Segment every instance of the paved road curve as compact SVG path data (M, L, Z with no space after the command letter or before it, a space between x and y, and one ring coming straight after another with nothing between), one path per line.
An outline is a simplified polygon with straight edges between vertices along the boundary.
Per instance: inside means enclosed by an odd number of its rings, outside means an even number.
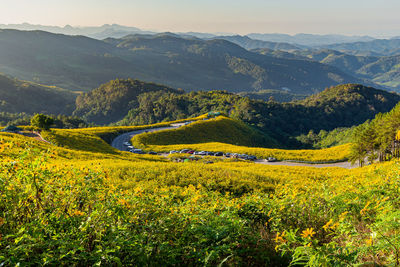
M271 165L290 166L303 166L320 168L331 167L339 167L349 169L357 168L358 167L356 164L352 166L350 162L326 163L328 164L315 164L301 163L285 161L269 162L267 160L261 159L260 160L256 160L255 162L260 164Z
M124 151L128 151L128 147L123 144L125 142L129 142L129 144L133 136L146 132L153 132L157 131L173 129L178 128L183 125L184 125L184 123L180 123L178 124L174 124L168 127L155 128L151 129L146 129L134 131L123 134L120 135L113 140L111 146L119 150Z

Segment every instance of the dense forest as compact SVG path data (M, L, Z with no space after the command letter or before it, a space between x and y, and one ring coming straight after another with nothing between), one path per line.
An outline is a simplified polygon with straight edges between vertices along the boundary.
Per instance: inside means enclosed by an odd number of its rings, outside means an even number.
M369 120L354 129L352 153L352 162L358 162L361 166L366 162L372 163L377 160L382 161L389 160L395 157L400 157L400 104L397 104L390 112L383 114L378 114L373 120Z

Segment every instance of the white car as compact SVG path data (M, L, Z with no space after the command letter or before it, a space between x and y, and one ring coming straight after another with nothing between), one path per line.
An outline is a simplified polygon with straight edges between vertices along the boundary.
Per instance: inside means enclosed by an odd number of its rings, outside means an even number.
M132 145L128 142L124 142L123 145L128 146Z

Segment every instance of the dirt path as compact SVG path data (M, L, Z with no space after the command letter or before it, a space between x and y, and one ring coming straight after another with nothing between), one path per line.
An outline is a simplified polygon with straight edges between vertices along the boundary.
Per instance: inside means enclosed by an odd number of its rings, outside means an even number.
M35 132L22 132L21 134L27 137L33 138L39 141L50 143L48 141L43 138L40 134L41 133Z

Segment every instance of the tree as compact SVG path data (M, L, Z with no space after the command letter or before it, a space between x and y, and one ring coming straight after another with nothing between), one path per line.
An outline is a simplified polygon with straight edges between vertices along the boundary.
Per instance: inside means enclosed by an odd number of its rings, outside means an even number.
M37 114L33 116L31 120L31 126L37 127L37 128L45 130L48 130L53 123L54 123L54 119L53 118L43 114Z

